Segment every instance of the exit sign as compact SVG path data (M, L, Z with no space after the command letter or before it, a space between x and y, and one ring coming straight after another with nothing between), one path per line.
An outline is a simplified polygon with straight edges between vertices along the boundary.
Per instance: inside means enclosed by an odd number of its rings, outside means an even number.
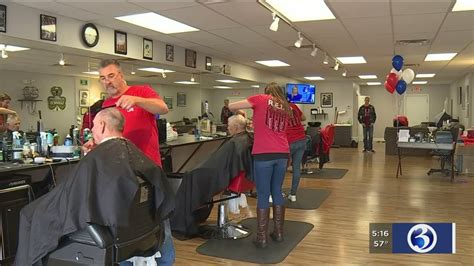
M84 79L81 79L80 81L80 85L82 85L87 86L88 84L88 80Z
M422 90L419 86L415 86L417 87L411 89L412 92L421 92Z

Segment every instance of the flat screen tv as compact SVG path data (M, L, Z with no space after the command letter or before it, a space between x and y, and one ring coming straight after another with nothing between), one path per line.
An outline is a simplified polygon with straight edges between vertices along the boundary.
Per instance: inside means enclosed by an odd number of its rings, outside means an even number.
M302 104L314 104L315 102L315 89L316 91L315 85L307 84L292 84L288 83L290 84L286 84L286 91L288 100L293 103Z

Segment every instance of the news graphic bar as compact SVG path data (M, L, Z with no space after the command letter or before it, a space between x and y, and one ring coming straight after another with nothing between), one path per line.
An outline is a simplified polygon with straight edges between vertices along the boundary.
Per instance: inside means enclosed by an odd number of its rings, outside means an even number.
M456 253L456 223L371 223L369 233L369 249L370 253L392 253L415 254L452 254Z

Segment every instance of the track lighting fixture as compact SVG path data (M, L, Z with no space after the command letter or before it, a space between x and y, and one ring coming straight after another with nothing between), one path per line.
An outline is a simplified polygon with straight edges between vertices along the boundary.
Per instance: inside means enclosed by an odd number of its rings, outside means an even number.
M62 52L61 55L60 59L58 63L60 66L64 66L65 64L64 56Z
M164 79L168 76L164 73L166 72L162 72L161 74L163 79Z
M191 82L195 82L195 79L194 74L192 74L190 80Z
M334 70L337 71L338 71L339 67L339 63L337 60L335 63Z
M298 32L298 38L294 44L295 47L300 48L302 44L303 41L303 37L301 36L301 32Z
M344 70L342 74L342 76L346 77L347 75L347 70Z
M132 69L130 73L131 75L135 75L136 73L134 70L134 65L132 65Z
M273 18L273 22L271 24L269 28L272 31L276 31L274 32L278 31L279 22L280 18L274 13L272 13Z
M323 64L327 64L326 65L330 62L328 62L329 58L327 54L326 53L324 60L323 59Z
M318 51L318 49L314 43L313 45L313 49L311 53L309 54L313 57L315 57Z
M1 57L4 59L8 58L8 54L6 50L6 47L4 47L1 53Z

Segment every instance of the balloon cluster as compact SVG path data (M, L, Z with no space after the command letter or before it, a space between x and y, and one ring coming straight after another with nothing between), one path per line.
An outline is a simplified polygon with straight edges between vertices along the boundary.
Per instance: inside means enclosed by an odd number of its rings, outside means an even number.
M393 68L388 75L384 85L388 92L392 93L396 90L398 94L402 95L406 91L407 85L413 81L415 74L413 70L408 68L402 71L402 68L404 64L404 58L399 55L395 55L392 59L392 64Z

